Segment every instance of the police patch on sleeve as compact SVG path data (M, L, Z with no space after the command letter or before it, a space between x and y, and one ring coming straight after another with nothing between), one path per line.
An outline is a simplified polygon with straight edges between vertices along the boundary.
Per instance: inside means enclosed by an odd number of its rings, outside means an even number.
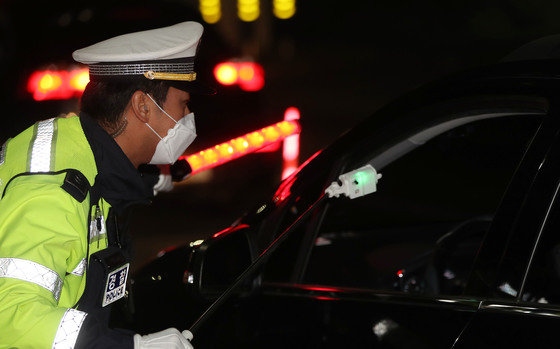
M102 304L102 308L124 297L126 290L126 283L129 270L129 263L122 266L108 274Z

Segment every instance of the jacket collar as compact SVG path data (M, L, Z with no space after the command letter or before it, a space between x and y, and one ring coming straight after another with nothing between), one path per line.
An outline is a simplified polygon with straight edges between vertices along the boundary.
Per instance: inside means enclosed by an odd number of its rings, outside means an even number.
M133 204L145 204L149 203L152 196L152 189L111 136L94 120L85 113L81 113L79 118L86 137L93 152L98 172L92 190L92 196L102 197L120 214L129 206Z

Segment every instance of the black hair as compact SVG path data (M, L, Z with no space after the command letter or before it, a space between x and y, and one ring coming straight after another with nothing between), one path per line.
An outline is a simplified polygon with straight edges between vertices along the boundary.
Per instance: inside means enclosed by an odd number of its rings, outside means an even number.
M154 81L143 77L139 78L92 80L87 84L80 101L80 111L85 113L98 122L101 126L110 131L118 129L123 124L121 120L133 94L139 90L150 94L159 105L163 108L163 104L166 99L169 86L165 81Z

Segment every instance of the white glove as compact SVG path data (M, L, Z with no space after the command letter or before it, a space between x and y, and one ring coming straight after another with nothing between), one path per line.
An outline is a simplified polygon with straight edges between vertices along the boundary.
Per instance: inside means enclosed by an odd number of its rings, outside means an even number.
M174 188L171 175L161 173L163 174L159 174L158 182L154 185L153 189L154 193L154 196L158 194L160 192L170 192Z
M142 336L138 334L134 334L134 349L194 349L190 342L192 340L193 336L191 332L185 329L182 333L175 328L170 328L165 330L158 332Z

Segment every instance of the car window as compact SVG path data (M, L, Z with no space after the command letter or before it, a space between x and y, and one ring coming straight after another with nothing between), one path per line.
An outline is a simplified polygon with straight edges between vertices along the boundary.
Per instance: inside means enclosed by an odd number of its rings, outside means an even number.
M334 175L328 168L333 165L328 163L325 157L315 157L318 153L311 158L313 160L303 167L302 171L281 185L275 195L276 202L281 208L281 217L265 222L260 230L261 235L268 238L260 242L260 248L265 248L272 242L272 238L276 238L294 223L294 222L321 194L329 177ZM289 281L293 275L297 257L307 231L312 225L309 220L297 228L278 248L266 264L263 273L264 280L271 282L275 281L282 282ZM271 230L275 235L270 235Z
M560 155L560 148L557 140L557 144L549 155L548 168L542 176L546 178L547 183L537 189L541 194L538 196L543 197L542 191L547 191L554 194L552 201L553 205L548 207L546 215L546 222L542 231L534 236L536 247L531 258L531 262L520 298L521 301L535 303L560 305L560 194L560 185L558 182L558 175L560 172L560 162L557 160Z
M521 301L548 304L560 305L560 236L558 232L560 228L560 210L557 204L550 218L547 230L542 236L535 254L521 299Z
M535 116L510 116L476 121L444 132L389 164L383 169L376 193L357 199L340 198L330 200L316 235L303 279L304 283L428 294L458 295L463 291L480 244L492 221L492 217L529 141L538 127L540 118ZM358 167L359 163L348 163L347 170Z

